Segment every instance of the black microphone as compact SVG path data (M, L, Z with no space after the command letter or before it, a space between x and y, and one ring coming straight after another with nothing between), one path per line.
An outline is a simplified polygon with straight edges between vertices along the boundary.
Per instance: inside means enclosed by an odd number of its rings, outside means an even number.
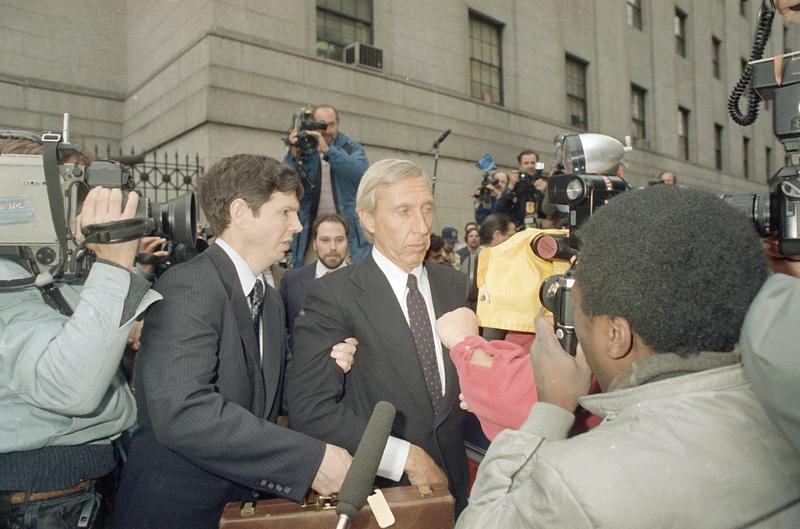
M447 137L451 132L451 129L447 129L433 144L433 149L437 149L439 146Z
M339 517L336 529L344 529L357 516L366 501L367 496L371 493L376 474L392 427L396 411L395 407L390 403L380 400L376 405L355 453L352 463L346 475L342 485L336 510Z

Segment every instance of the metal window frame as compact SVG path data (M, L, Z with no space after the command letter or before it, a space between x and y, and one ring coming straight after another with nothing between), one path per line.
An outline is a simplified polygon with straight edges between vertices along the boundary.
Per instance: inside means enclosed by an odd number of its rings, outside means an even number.
M355 25L362 24L368 26L369 36L369 42L361 43L372 46L374 41L374 30L373 26L374 14L374 8L372 0L363 0L369 4L370 10L370 20L355 17L346 13L337 11L325 6L321 6L316 2L316 7L315 16L320 12L346 21L351 22ZM316 42L324 41L342 48L353 43L342 40L326 39L320 39L320 35L319 26L316 29Z
M476 96L473 92L473 86L476 84L482 88L490 88L490 93L494 85L485 83L482 76L478 79L473 78L473 64L487 67L492 71L497 73L499 97L499 101L490 100L490 104L504 105L505 101L504 93L503 64L503 29L505 25L501 22L470 9L468 13L469 28L468 37L470 40L470 94L472 98L485 102L484 98ZM490 27L497 38L498 61L497 65L485 61L474 56L472 45L473 38L475 38L483 44L486 42L478 35L473 35L472 30L472 21L479 23Z
M589 126L588 117L589 117L588 96L588 62L574 55L567 53L565 56L565 92L568 103L573 102L579 103L583 109L583 126L573 124L571 119L572 115L568 110L568 124L588 131ZM578 66L579 70L582 74L582 83L584 96L569 92L569 65L571 64Z
M632 112L631 119L634 126L634 129L641 128L642 134L641 136L636 136L637 138L642 140L647 138L646 102L647 90L644 88L632 83L631 86L631 98L632 102L631 109L633 109L634 98L639 95L640 99L640 103L637 106L641 116L640 118L636 118ZM635 129L634 132L638 132Z
M718 123L714 123L714 141L715 163L715 168L719 171L723 170L724 159L723 155L724 133L724 126Z
M689 161L691 160L690 137L690 117L691 111L683 106L678 106L679 126L678 132L679 146L682 150L681 155L683 159ZM681 134L681 127L683 130L683 134Z
M676 7L673 22L674 23L676 19L678 23L677 28L673 28L676 41L676 52L683 57L687 57L687 30L686 26L687 18L687 14L680 9Z
M626 0L626 20L629 26L643 31L643 9L642 0Z

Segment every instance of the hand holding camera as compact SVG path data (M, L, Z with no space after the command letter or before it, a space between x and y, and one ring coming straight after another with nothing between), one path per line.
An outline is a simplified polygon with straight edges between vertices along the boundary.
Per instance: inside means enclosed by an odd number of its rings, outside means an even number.
M140 196L134 192L129 192L127 202L123 210L122 203L122 192L119 188L111 189L100 187L94 187L88 194L83 203L81 214L76 217L76 237L80 243L83 239L82 228L87 226L135 218ZM113 244L87 244L86 246L96 254L98 258L112 262L127 269L131 269L138 249L139 239L126 242Z

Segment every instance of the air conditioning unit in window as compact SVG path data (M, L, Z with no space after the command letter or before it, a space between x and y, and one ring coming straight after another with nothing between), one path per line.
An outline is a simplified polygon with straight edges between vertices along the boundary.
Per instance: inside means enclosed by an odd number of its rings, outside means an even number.
M357 42L349 45L344 48L344 62L348 64L354 64L360 66L382 70L382 50L378 48Z

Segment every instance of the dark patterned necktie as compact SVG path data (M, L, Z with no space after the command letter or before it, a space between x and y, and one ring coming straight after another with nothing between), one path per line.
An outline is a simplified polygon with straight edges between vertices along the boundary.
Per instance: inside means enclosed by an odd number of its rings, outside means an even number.
M441 380L438 368L433 332L427 307L424 299L417 287L417 277L409 273L407 283L408 290L407 299L407 304L410 328L421 363L426 384L435 414L440 411L442 400L442 389Z
M261 325L260 324L261 315L264 302L264 286L260 279L257 279L249 296L251 309L252 322L257 340L259 339Z

